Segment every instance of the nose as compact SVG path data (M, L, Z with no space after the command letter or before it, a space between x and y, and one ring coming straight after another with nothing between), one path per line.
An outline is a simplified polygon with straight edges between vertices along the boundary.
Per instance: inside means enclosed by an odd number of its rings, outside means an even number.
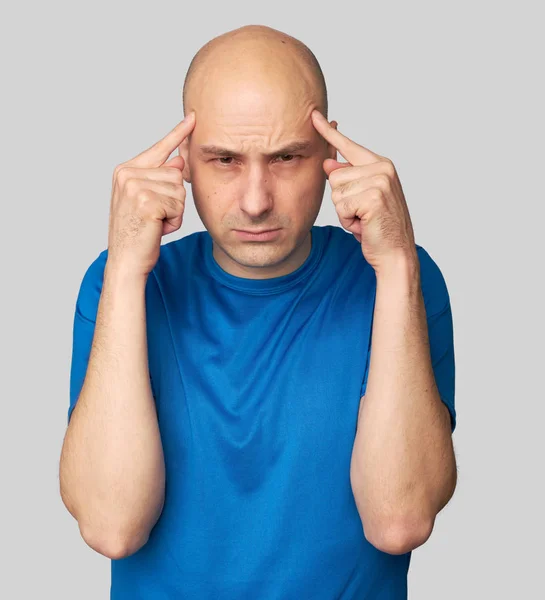
M241 182L244 187L240 196L240 208L250 217L254 219L271 210L273 206L273 197L271 192L272 183L271 185L272 178L266 166L260 165L255 165L248 169L247 177Z

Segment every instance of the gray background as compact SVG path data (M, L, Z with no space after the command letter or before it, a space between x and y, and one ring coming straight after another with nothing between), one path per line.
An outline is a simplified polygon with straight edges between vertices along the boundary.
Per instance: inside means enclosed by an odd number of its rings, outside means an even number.
M181 87L191 57L210 38L245 24L266 24L299 38L314 51L323 68L329 92L330 118L338 121L340 131L370 149L393 160L405 192L417 240L437 262L447 280L453 311L457 368L456 401L459 422L453 436L460 475L454 498L438 516L431 538L413 553L409 577L410 599L534 598L542 593L543 529L543 343L543 105L543 4L483 2L360 2L348 3L244 3L26 2L2 11L0 37L3 81L1 121L2 217L2 421L2 598L107 599L111 561L90 549L79 535L77 524L63 506L58 489L58 464L66 423L74 302L86 267L106 247L111 178L114 167L161 139L182 118ZM196 213L189 189L182 229L162 239L164 243L204 228ZM317 224L339 224L328 185Z

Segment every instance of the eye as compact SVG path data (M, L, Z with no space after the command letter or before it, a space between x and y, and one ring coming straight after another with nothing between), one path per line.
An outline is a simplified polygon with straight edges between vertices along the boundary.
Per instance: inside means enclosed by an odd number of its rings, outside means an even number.
M299 155L295 155L288 154L284 155L279 155L279 157L283 158L290 157L294 159L295 158L299 157ZM295 162L292 160L282 160L279 162Z
M300 158L300 155L285 154L283 155L278 155L277 159L278 158L284 159L287 158L292 160L280 160L280 162L285 163L293 163L296 158ZM224 161L232 161L234 157L220 157L212 160L217 162L223 166L231 166L234 162L221 162Z

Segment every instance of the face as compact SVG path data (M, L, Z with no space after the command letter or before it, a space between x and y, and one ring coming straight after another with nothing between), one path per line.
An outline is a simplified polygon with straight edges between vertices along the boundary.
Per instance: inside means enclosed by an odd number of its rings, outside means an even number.
M322 202L326 178L322 165L325 158L336 158L336 150L323 139L313 126L310 114L318 105L304 90L300 91L293 85L289 93L282 93L276 85L263 81L238 83L224 78L222 85L216 86L214 92L200 93L199 98L185 111L195 110L196 122L192 134L179 149L185 160L184 178L190 182L197 211L213 240L213 255L220 266L229 273L246 278L266 278L279 276L297 269L307 257L311 246L310 230L316 219ZM255 239L239 234L240 230L255 230L278 229L269 239Z

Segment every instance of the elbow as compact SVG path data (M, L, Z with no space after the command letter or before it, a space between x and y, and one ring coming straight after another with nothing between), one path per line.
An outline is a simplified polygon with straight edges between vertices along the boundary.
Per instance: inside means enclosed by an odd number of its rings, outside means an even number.
M395 522L391 521L386 524L378 525L369 529L369 533L365 532L365 537L374 547L383 552L394 555L399 555L407 553L424 544L429 538L433 529L433 523L428 523L416 525L407 521L401 522Z
M81 535L87 545L98 553L113 560L118 560L132 555L145 545L149 538L149 532L143 532L139 535L133 534L129 535L120 533L114 534L110 533L106 534L100 534L86 529L80 528Z
M163 502L161 502L159 511L155 511L151 517L144 520L139 519L137 523L133 520L122 523L117 522L114 518L99 527L88 524L97 522L96 516L89 518L82 518L80 511L75 515L81 536L89 547L105 557L115 560L125 558L134 554L146 544L162 510Z

